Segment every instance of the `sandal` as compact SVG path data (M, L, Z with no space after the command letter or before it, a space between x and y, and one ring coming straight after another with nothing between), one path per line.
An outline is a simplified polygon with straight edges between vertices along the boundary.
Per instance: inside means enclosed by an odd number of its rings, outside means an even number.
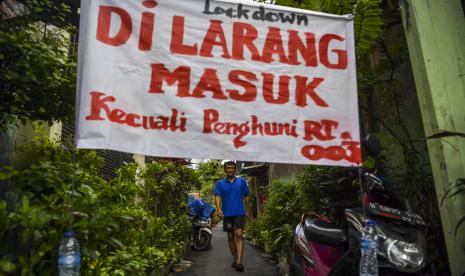
M236 271L241 272L245 271L244 270L244 266L241 264L237 264L235 265Z

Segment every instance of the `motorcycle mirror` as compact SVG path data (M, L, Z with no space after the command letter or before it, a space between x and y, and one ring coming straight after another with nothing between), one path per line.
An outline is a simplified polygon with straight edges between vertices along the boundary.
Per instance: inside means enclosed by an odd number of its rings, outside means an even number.
M366 136L363 142L363 146L364 145L368 155L370 156L374 156L378 155L381 151L382 149L379 141L377 137L373 135L370 134Z

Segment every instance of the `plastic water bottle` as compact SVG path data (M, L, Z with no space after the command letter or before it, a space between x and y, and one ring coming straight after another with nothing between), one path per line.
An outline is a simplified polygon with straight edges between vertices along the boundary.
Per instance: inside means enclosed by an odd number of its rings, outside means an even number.
M80 246L78 241L74 232L65 232L63 238L60 243L59 248L58 266L59 270L59 276L78 276L80 268Z
M362 232L361 243L361 247L360 272L360 276L378 276L378 262L377 258L378 244L378 237L376 233L375 222L371 220L369 220L364 228Z

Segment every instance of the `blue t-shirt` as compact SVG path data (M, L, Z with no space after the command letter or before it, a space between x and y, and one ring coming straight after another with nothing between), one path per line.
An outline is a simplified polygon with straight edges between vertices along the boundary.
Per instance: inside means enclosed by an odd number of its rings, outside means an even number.
M222 209L224 216L245 216L245 211L243 201L244 196L248 196L250 193L246 180L242 178L236 177L232 183L226 178L221 180L217 181L215 188L215 196L221 196L222 200Z

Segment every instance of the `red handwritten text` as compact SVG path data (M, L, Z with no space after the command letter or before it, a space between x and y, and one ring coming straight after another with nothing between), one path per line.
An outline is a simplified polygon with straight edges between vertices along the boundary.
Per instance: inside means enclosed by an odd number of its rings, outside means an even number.
M188 66L180 66L172 71L168 70L164 64L152 64L152 75L149 92L152 93L164 93L163 84L172 85L177 84L177 97L184 97L205 98L207 93L214 99L219 100L226 100L229 98L236 101L248 102L256 100L259 86L259 76L252 72L241 70L233 70L229 72L228 76L229 83L223 84L217 74L217 70L210 68L204 68L204 72L191 92L191 68ZM312 79L302 76L297 75L293 76L282 75L276 76L270 73L263 73L261 76L262 89L261 93L266 103L273 104L284 104L290 102L290 93L289 89L291 80L294 79L295 83L294 104L299 107L306 107L308 97L316 106L325 107L329 105L317 94L316 90L325 79L316 77ZM230 82L242 88L242 92L236 89L228 89L224 90L222 86L229 86ZM273 87L275 80L278 80L279 85L276 97Z
M334 146L324 147L316 145L309 145L302 147L301 152L302 155L310 160L315 161L323 159L328 159L333 161L337 161L346 160L352 163L357 164L361 164L361 156L360 143L355 141L344 141L338 146Z
M220 57L226 59L245 60L247 50L250 54L252 60L264 63L279 62L284 64L295 65L303 64L309 67L323 66L329 69L343 70L347 69L348 61L347 51L333 46L338 45L345 46L345 38L339 35L331 33L320 34L318 41L314 32L301 32L291 29L283 30L277 27L269 27L266 34L261 34L254 25L238 21L225 25L219 20L211 20L202 41L187 44L184 40L185 34L185 16L174 15L172 19L170 49L171 53L176 54L215 58ZM132 16L124 8L111 6L99 6L98 21L96 37L102 43L116 47L127 43L133 32L133 23ZM138 49L142 51L148 51L152 49L152 38L155 31L155 13L145 10L140 16L140 25L138 35ZM120 21L119 28L113 36L110 35L111 20ZM257 43L259 37L265 37L265 42L261 50ZM232 28L230 39L226 37L224 27ZM219 48L221 53L216 56L212 53L215 47ZM144 5L145 8L153 8L156 6Z
M233 141L236 148L240 148L248 144L244 141L242 139L248 135L272 136L285 135L285 136L298 137L296 129L297 120L293 120L291 123L265 122L259 122L257 116L253 115L251 117L251 121L239 123L220 121L218 111L213 109L204 110L204 122L203 133L210 134L210 133L230 135L234 135L236 136Z
M174 132L178 130L182 132L186 132L186 123L187 119L184 117L184 113L179 113L179 111L175 109L171 109L171 116L149 116L132 113L116 108L112 109L109 105L111 103L116 102L116 98L112 96L108 96L100 92L92 91L94 92L90 92L91 96L91 113L84 119L89 120L108 120L114 123L125 125L136 128L152 129L159 130L168 130Z

